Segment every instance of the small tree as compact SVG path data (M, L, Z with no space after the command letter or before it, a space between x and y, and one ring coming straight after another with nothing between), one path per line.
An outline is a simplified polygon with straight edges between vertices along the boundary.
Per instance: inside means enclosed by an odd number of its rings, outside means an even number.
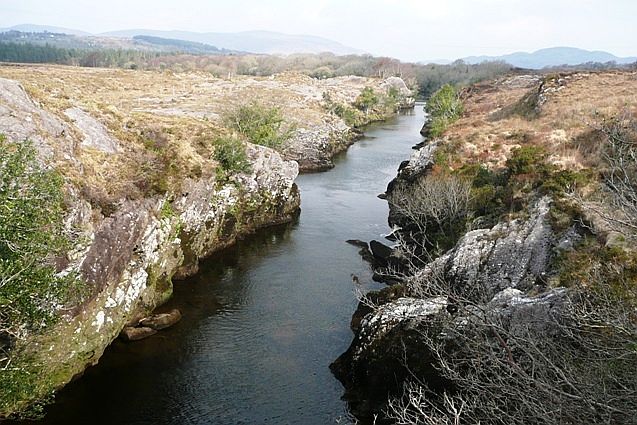
M457 91L452 85L447 84L443 86L428 99L426 106L426 110L429 115L430 121L428 125L430 129L429 134L433 137L438 137L445 131L448 126L460 118L464 110L462 102Z
M354 106L360 110L368 114L371 109L378 104L379 100L373 89L370 87L365 87L354 102Z
M612 119L605 120L599 128L606 138L605 149L603 153L603 157L607 166L603 177L605 185L612 196L614 207L618 213L614 214L602 214L608 223L617 230L624 234L633 237L637 234L637 120L629 111L625 111L620 115Z
M278 148L289 139L294 131L294 127L286 124L280 108L276 107L269 107L256 102L253 102L249 104L240 106L224 115L223 119L225 124L247 138L252 143L272 148Z
M229 137L219 137L214 143L215 148L214 155L215 160L219 163L220 167L217 174L219 178L224 179L229 174L248 172L250 169L250 163L248 160L244 143L236 137L231 136Z

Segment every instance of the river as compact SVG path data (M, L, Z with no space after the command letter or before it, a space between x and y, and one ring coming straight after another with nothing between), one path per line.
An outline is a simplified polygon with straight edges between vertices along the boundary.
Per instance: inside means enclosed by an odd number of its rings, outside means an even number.
M174 297L164 308L179 308L185 317L177 325L146 340L128 344L116 340L97 365L87 370L83 377L60 392L41 424L180 424L337 424L346 414L346 404L341 399L343 387L331 374L327 366L348 348L352 338L349 323L357 302L352 274L358 275L363 290L377 289L380 284L373 283L368 265L361 260L357 248L345 243L346 239L379 240L387 230L388 205L377 197L395 175L400 162L408 157L412 146L422 141L419 131L424 121L421 104L414 109L384 123L369 126L365 137L335 159L336 167L328 172L300 176L297 181L302 195L302 211L295 223L266 229L202 263L201 272L192 279L176 283Z

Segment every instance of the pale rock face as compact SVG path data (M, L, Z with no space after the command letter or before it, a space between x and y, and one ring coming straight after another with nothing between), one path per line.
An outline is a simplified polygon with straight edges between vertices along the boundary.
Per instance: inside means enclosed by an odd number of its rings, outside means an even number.
M483 229L471 231L464 235L452 250L433 261L420 271L416 280L423 283L435 277L441 277L452 284L461 293L473 293L489 299L502 290L509 288L529 290L543 277L548 269L553 247L555 242L549 219L550 198L544 197L530 210L530 217L526 220L518 219L508 222L502 222L490 229Z
M73 142L67 135L65 124L57 117L41 108L31 99L20 84L16 81L0 78L0 133L4 134L11 140L18 142L30 140L34 143L40 154L45 157L50 157L53 153L50 143L57 143L57 149L70 154L73 148Z
M408 298L404 297L385 305L381 306L371 314L365 317L361 323L361 327L359 335L357 339L358 344L353 354L354 358L361 355L374 341L382 338L398 324L407 322L413 320L424 320L424 318L437 315L443 312L448 304L446 298L442 297L430 299L426 299Z
M106 153L117 153L119 149L117 140L110 136L105 126L87 113L76 107L66 109L65 115L73 120L75 125L82 133L84 137L81 144L84 147L93 148Z
M340 118L333 117L327 119L320 125L315 126L311 129L307 129L301 128L297 129L291 139L287 144L284 150L284 154L287 159L298 161L301 169L307 171L324 170L333 167L332 157L337 153L344 150L353 143L351 131Z

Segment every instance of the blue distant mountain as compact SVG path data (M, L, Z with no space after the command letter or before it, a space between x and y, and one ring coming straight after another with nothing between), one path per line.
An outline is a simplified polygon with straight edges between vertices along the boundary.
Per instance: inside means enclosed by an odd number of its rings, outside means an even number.
M520 52L499 56L474 56L463 58L466 63L474 64L489 61L503 61L517 67L531 69L540 69L545 67L565 65L575 65L593 62L599 63L614 62L618 64L627 64L637 62L637 57L618 57L610 53L602 51L590 51L582 49L567 47L555 47L538 50L532 53Z

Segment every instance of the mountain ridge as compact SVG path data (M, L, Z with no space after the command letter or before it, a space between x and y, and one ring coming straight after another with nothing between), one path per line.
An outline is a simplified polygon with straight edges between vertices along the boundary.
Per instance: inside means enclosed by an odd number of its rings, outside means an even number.
M471 56L461 59L467 63L474 64L489 61L503 61L520 68L539 69L552 66L569 65L575 65L592 62L606 63L607 62L615 62L618 64L626 64L637 62L637 57L619 57L605 51L594 50L596 51L570 47L561 46L557 47L545 48L530 53L521 51L498 56Z
M297 34L287 34L278 32L258 30L227 33L211 32L196 32L172 30L127 29L129 30L112 31L99 34L99 36L114 37L132 37L141 35L177 39L207 44L226 49L256 53L271 54L312 53L331 52L339 55L364 53L363 51L320 36Z
M138 36L146 36L200 43L216 47L221 50L226 50L246 52L261 54L282 54L331 52L338 55L357 54L365 53L363 50L351 47L327 38L313 35L297 34L289 34L271 31L257 30L224 33L218 32L199 32L175 30L157 30L138 28L120 30L97 33L92 33L63 27L29 24L22 24L0 29L0 33L12 31L42 33L46 32L73 35L83 37L134 38Z

